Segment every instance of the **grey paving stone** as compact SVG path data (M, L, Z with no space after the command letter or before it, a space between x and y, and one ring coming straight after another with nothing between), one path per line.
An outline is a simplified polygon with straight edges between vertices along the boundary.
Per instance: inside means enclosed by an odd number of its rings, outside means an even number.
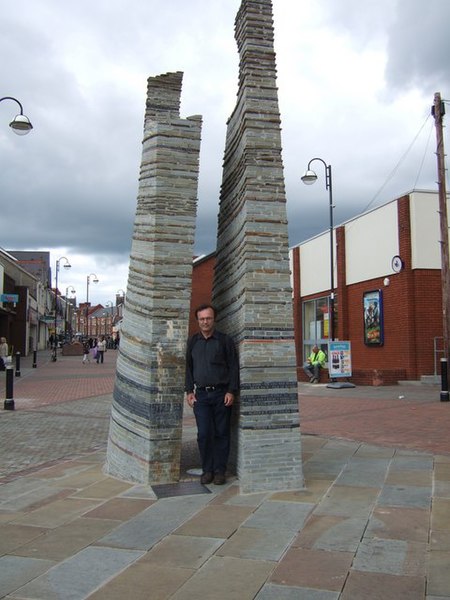
M431 487L407 486L391 486L387 485L383 487L377 503L380 506L414 507L428 509L431 503Z
M198 569L205 563L207 559L215 553L223 543L224 539L192 536L169 535L147 552L140 562L148 563L170 567L178 567L188 569Z
M253 600L266 581L273 569L273 562L239 559L231 557L219 557L213 556L172 596L170 600L198 600L202 599L227 600ZM205 596L205 590L209 592Z
M38 489L45 485L40 479L28 477L19 477L11 482L3 483L0 487L0 502L7 502L18 498L23 495L34 492Z
M52 568L46 573L38 577L12 594L12 597L25 598L33 598L33 600L82 600L100 586L140 558L144 553L139 551L123 550L119 549L92 547L92 545L71 558Z
M337 460L329 459L326 457L320 459L315 457L304 464L303 471L306 478L310 477L317 478L326 478L330 476L337 477L346 465L346 460Z
M55 563L52 561L33 558L25 558L13 556L4 556L0 558L0 597L3 597L13 592L27 583L50 569Z
M220 549L216 552L216 556L233 556L239 558L262 560L278 561L284 553L291 543L296 533L290 530L276 528L268 529L262 528L240 527L236 533L224 543Z
M450 563L450 552L446 551L431 551L429 558L427 592L432 595L443 596L450 596L450 571L449 567Z
M357 518L368 518L374 507L379 493L379 489L374 487L344 486L340 486L334 485L318 504L314 514L319 515L324 514Z
M207 504L210 499L210 495L185 496L181 497L164 499L157 502L129 521L120 525L113 531L99 540L99 544L112 547L147 550L164 537L173 531Z
M8 500L0 501L0 510L12 512L21 511L25 511L31 507L39 504L43 501L51 499L53 497L57 497L61 492L61 488L56 488L50 484L46 484L41 482L41 483L27 492L19 495L16 498L12 497Z
M411 542L409 543L402 540L384 540L376 538L362 541L355 556L352 568L358 571L378 572L383 573L402 576L423 576L425 573L425 568L427 552L427 546L425 543Z
M245 522L244 527L273 529L275 524L277 528L290 531L297 532L302 528L305 521L308 516L314 508L314 504L276 501L267 501L256 510Z
M386 478L386 474L390 463L390 459L378 458L357 458L353 457L348 463L335 482L339 485L352 485L372 487L377 486L382 486Z
M313 549L319 550L356 552L366 527L367 521L365 518L347 518L335 524L326 531L322 533L312 546Z
M340 593L336 592L324 590L317 590L310 588L304 588L278 585L269 583L264 586L254 599L257 600L338 600Z
M393 470L397 469L416 470L433 470L433 456L428 454L416 453L412 455L404 456L397 453L392 461L391 468Z

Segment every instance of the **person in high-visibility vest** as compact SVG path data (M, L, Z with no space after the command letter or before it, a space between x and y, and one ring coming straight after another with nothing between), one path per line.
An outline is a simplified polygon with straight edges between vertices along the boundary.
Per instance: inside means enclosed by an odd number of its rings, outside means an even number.
M307 359L307 361L303 368L311 383L319 383L320 377L320 370L325 366L326 360L326 355L317 345L313 345L312 351L310 355Z

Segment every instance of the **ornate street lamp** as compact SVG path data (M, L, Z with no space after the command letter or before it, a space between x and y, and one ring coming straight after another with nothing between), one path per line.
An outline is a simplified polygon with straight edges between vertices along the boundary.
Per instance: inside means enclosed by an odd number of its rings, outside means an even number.
M330 305L329 328L329 336L332 341L334 341L334 294L334 239L333 210L332 179L331 165L327 165L323 159L319 158L314 158L309 161L306 172L304 174L301 179L305 184L309 185L314 184L318 177L316 173L310 169L311 163L315 161L319 161L325 166L326 181L325 179L326 188L329 192L329 221L330 243Z
M71 268L71 265L67 258L63 256L56 260L55 279L55 304L54 327L54 346L52 354L52 361L56 363L57 357L57 309L58 301L57 303L58 293L58 276L60 265L60 260L65 260L64 268Z
M89 307L89 291L90 279L92 276L93 280L92 278L93 283L97 283L100 281L95 273L92 273L87 276L87 281L86 302L86 334L88 337L89 333L88 319Z
M25 135L29 133L33 127L28 117L23 114L23 109L22 105L16 98L7 96L0 98L0 102L6 100L10 100L15 102L19 105L20 109L20 114L16 115L9 125L12 129L17 135Z
M67 324L69 316L69 303L67 299L68 297L69 291L71 295L75 295L76 291L73 287L74 286L68 286L66 289L65 297L66 301L66 306L65 327L65 338L67 335Z

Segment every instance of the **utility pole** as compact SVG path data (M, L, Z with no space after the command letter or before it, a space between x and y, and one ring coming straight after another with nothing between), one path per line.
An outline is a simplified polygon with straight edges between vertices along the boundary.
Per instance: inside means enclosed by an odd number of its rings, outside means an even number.
M439 195L439 205L441 244L441 269L442 291L443 329L444 347L444 357L448 362L449 356L450 312L450 289L449 266L449 246L446 185L445 160L443 133L443 117L445 113L445 104L441 99L441 95L437 92L434 96L434 102L431 112L435 120L437 148L436 152L437 158L438 187Z

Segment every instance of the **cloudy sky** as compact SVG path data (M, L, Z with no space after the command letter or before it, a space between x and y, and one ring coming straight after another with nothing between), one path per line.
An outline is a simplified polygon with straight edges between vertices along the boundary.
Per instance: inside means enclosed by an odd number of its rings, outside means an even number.
M12 100L0 104L0 152L1 228L0 247L15 250L33 249L50 250L53 276L57 259L67 256L73 268L59 271L59 288L75 287L79 303L85 301L87 276L95 273L100 281L88 289L91 303L114 301L116 290L126 288L133 221L136 205L147 78L171 71L184 71L181 117L203 114L196 252L200 255L214 250L226 124L237 98L238 58L234 35L234 20L241 0L76 0L17 0L3 3L0 23L1 95L18 98L35 128L28 136L18 137L7 125L19 109ZM435 91L450 100L450 35L450 0L273 0L279 93L290 240L292 246L328 228L328 200L322 164L313 165L320 179L312 186L304 186L300 179L310 159L319 157L332 166L336 224L414 189L437 189L434 121L429 115Z

